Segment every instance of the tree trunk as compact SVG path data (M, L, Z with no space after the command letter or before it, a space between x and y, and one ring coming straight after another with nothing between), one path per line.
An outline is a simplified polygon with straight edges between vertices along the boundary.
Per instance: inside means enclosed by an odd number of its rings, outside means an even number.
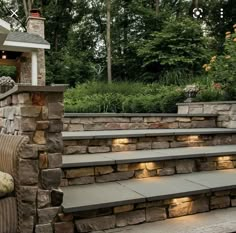
M111 62L112 64L111 57L111 0L106 0L107 4L106 3L107 7L107 71L108 79L108 83L111 83L112 81L112 75Z
M159 8L160 4L160 0L156 0L156 5L155 3L156 7L156 16L160 15L159 14L160 9Z

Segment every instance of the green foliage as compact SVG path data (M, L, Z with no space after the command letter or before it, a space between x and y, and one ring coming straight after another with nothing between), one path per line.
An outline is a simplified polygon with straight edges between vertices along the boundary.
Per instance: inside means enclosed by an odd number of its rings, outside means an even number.
M123 82L111 84L106 84L102 82L89 82L78 86L75 88L68 89L65 93L65 111L68 112L120 112L143 113L176 112L176 102L180 102L184 100L184 97L182 89L174 86L161 86L158 84L151 84L147 85L140 83L133 83Z
M173 72L189 73L193 74L198 70L202 63L206 58L206 53L205 42L202 31L201 26L197 22L192 20L188 18L184 18L176 21L175 19L168 21L162 31L153 33L151 39L146 40L142 42L142 46L139 47L138 51L138 55L142 58L144 63L143 66L151 72L161 72L162 70L164 80L168 73L169 72L175 73Z
M208 74L208 78L213 82L216 84L220 85L221 88L224 92L227 97L227 98L236 99L235 87L236 83L236 78L235 80L236 74L236 33L230 34L232 33L228 32L226 34L226 39L224 45L224 51L222 55L212 57L210 63L203 66ZM236 30L236 24L235 27L235 32Z
M14 79L16 78L16 67L10 66L0 66L0 77L3 76L9 76Z

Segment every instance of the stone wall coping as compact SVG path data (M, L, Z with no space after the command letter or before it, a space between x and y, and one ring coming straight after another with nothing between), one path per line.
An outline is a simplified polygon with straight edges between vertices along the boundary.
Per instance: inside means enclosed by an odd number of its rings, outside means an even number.
M60 92L64 92L66 88L66 86L41 86L23 85L17 85L8 91L2 94L0 94L0 100L4 99L9 96L15 94L25 92L53 92L57 93Z
M200 102L184 103L176 103L177 106L182 106L197 105L204 105L202 104L206 105L225 104L236 104L236 101L216 101L214 102Z
M175 114L161 113L65 113L64 116L64 118L78 118L78 117L82 118L101 117L215 117L219 115L217 114L181 114L173 113Z

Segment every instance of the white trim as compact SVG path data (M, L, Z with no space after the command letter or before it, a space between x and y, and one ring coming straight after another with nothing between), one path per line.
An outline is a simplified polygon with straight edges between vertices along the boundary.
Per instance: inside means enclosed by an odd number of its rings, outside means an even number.
M44 44L32 43L22 42L8 41L8 40L4 42L3 46L12 46L22 48L27 48L42 49L50 49L50 45Z
M10 24L5 21L1 19L0 20L0 32L5 34L9 34L8 33L11 29L11 28Z
M32 84L33 86L37 86L38 84L38 63L37 52L33 51L31 55L32 62L31 63L31 68Z

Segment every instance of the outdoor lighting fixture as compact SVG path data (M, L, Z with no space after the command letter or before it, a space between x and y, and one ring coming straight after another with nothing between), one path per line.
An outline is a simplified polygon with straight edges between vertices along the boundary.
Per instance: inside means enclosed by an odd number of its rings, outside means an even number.
M3 52L2 50L2 59L7 59L7 57L4 50Z

